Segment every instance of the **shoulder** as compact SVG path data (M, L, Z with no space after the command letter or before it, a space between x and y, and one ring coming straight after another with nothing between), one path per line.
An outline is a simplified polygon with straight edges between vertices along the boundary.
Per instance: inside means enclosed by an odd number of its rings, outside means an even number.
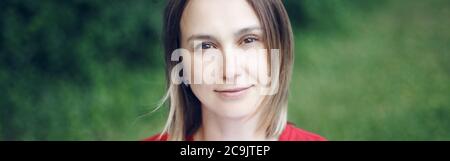
M327 140L323 137L317 134L301 129L290 123L288 123L282 133L279 138L279 141L325 141Z
M143 139L143 141L167 141L168 139L168 134L164 133L165 134L156 134L150 137Z

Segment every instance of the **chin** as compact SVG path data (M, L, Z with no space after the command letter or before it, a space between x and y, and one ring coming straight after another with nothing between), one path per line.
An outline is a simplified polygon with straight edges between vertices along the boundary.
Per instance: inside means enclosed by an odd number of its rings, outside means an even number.
M258 110L258 106L256 106L256 101L254 104L253 102L255 101L250 101L251 103L247 102L243 100L244 101L232 102L226 102L218 103L214 106L209 106L211 111L215 113L219 116L224 118L237 119L244 118L249 116L253 114Z

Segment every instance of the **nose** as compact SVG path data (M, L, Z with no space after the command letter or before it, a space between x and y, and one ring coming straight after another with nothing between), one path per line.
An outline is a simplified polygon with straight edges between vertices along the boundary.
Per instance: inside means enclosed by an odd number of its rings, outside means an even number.
M236 83L236 82L242 75L244 71L243 70L241 67L242 60L239 59L239 55L241 51L232 47L226 47L228 48L224 48L224 50L222 52L224 58L223 61L224 66L223 69L223 79L227 84L230 83Z

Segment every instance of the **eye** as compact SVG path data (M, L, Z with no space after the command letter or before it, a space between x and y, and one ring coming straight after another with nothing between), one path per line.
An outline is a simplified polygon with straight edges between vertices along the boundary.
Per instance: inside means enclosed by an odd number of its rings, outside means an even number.
M201 44L202 46L201 45L202 49L208 49L212 47L212 45L211 44L203 43Z
M251 43L257 40L254 38L246 38L245 40L244 38L244 43Z
M202 43L198 46L202 48L200 49L206 49L215 48L214 44L213 44L209 42L204 42Z
M251 36L252 37L247 37L243 39L242 43L245 44L253 43L254 42L259 40L255 37Z

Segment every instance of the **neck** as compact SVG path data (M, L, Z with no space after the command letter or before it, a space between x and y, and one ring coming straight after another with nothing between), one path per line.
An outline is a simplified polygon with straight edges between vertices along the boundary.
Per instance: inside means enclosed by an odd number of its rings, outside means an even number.
M215 114L211 111L207 110L207 108L202 108L202 124L194 136L194 140L215 141L245 141L256 140L260 141L269 140L277 140L274 138L270 138L266 137L266 132L264 128L259 128L259 123L260 115L261 114L257 113L251 116L239 118L224 118Z

